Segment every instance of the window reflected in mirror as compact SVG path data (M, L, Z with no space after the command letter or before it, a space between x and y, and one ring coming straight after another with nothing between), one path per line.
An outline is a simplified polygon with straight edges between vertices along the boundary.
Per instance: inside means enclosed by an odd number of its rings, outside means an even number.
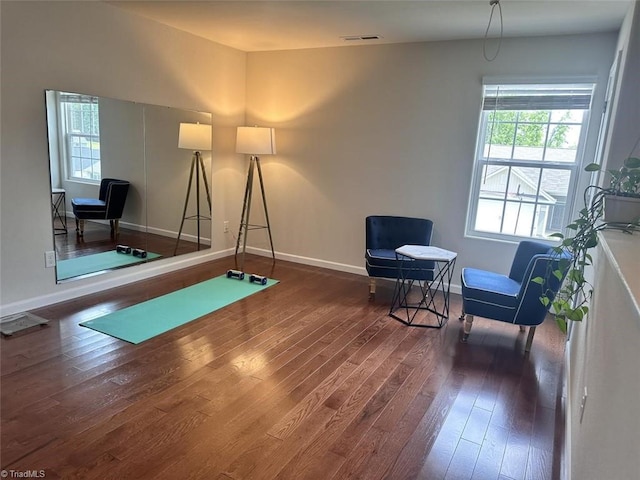
M178 147L180 123L211 124L211 115L206 113L120 100L81 93L46 90L45 94L48 131L51 187L52 231L54 238L56 258L56 280L60 282L86 277L209 248L211 244L211 231L209 191L203 192L199 199L188 196L193 152ZM210 179L211 153L201 152L204 174ZM196 210L201 212L199 225L189 219Z

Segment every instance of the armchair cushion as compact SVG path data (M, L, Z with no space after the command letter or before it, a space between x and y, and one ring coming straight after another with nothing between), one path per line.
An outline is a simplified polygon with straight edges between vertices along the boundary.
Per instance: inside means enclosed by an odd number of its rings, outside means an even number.
M95 218L95 213L104 215L106 208L106 203L102 200L94 198L84 198L81 197L77 198L73 198L72 201L73 210L76 217L90 219Z
M397 269L396 257L395 253L395 249L367 249L366 251L365 258L369 267L374 269L379 268Z
M370 276L385 278L397 278L399 266L396 256L395 249L367 249L365 257L367 270ZM412 260L403 264L405 278L416 280L432 280L436 263L432 261L426 261Z
M521 289L521 284L505 275L472 268L464 268L462 274L462 283L464 292L465 312L475 312L476 315L508 322L512 320L518 304L518 295Z

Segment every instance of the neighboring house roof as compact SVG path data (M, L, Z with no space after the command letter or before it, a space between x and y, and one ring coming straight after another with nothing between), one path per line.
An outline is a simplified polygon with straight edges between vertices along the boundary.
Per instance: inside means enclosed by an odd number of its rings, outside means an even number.
M518 178L522 185L526 187L529 191L525 193L532 195L535 195L537 188L537 184L538 178L531 170L518 167L511 167L512 176L514 175ZM509 167L503 166L489 165L487 171L486 179L494 178L507 175ZM557 198L547 191L543 181L540 190L540 195L547 203L556 204ZM554 184L560 183L561 179L554 179ZM554 175L543 176L543 180L546 180L546 177L553 177ZM550 183L549 187L553 187L550 181L545 183ZM558 170L559 173L564 171ZM567 195L562 194L563 197ZM506 184L506 178L504 183Z
M567 196L567 190L570 179L571 173L569 170L546 169L547 174L543 175L541 179L541 188L547 193L555 198L561 197L564 198ZM527 176L532 182L537 182L537 174L534 174L530 169L522 169L515 167L522 175Z
M485 146L485 155L495 159L501 159L510 160L512 157L512 153L515 160L541 160L542 150L540 147L517 147L517 152L512 152L512 146L496 145ZM541 189L555 198L565 198L567 195L567 188L570 180L571 172L567 170L553 169L547 169L541 180ZM546 159L549 161L565 163L569 166L575 162L576 158L576 150L571 148L546 148ZM534 185L538 182L537 172L525 168L513 167L522 176L526 176ZM493 166L497 169L503 168L499 166Z

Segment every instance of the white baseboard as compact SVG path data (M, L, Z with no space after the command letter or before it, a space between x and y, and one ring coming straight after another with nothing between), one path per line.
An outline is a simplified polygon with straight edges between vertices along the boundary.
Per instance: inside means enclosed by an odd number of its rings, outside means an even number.
M142 232L146 232L147 228L146 226L127 222L120 220L118 225L122 228L123 227L127 229ZM109 225L109 221L107 220L92 220L90 221L95 221L101 223L105 223L103 224Z
M127 222L120 220L120 227L135 231L146 232L157 235L172 238L177 238L179 232L164 229ZM181 239L195 243L197 242L197 235L187 234L183 232L181 234ZM211 244L210 238L205 236L201 235L200 240L200 244L210 246ZM67 220L67 228L73 230L70 222L75 222L75 217L71 216L65 215ZM108 220L93 219L89 221L108 226L110 225Z
M147 228L143 225L136 224L120 220L119 223L120 227L124 227L130 230L145 232ZM75 230L75 216L71 215L72 216L66 215L67 227L71 231ZM110 220L92 219L88 220L88 221L102 225L108 227L110 226Z
M0 307L2 317L73 299L86 295L125 285L196 265L202 263L232 255L234 251L232 248L220 251L182 255L174 259L165 259L161 262L151 262L126 269L125 273L121 270L103 274L100 281L88 284L82 279L64 283L65 288L74 283L74 286L63 291L49 294L25 300L7 304ZM97 277L91 277L94 281Z
M177 238L178 232L152 227L147 227L146 230L149 233L161 236L172 238ZM182 232L180 238L187 241L194 243L198 242L197 235L187 234L184 232ZM206 237L201 234L200 239L200 244L210 246L211 242L209 237Z
M98 282L87 284L82 279L64 283L66 287L74 283L74 286L63 291L49 294L0 306L1 317L38 308L124 285L210 261L235 254L233 248L203 253L182 255L178 258L140 265L133 269L127 269L125 274L120 270L104 274ZM276 252L276 259L338 271L360 275L367 276L367 270L363 267L296 255ZM271 250L247 247L247 253L255 254L260 256L271 257ZM451 283L450 288L451 293L461 294L461 288L459 284Z
M367 275L366 269L363 267L359 267L351 265L323 260L307 257L289 254L279 252L275 252L277 259L288 261L301 264L324 268L361 275ZM270 258L272 255L270 250L251 247L247 247L247 253L249 253Z
M284 260L302 264L314 266L328 269L365 276L368 276L366 268L357 266L324 260L301 256L276 252L276 259ZM251 247L247 247L247 252L250 253L266 257L271 257L271 251L266 249L262 249ZM450 293L461 294L461 284L451 283L450 288Z

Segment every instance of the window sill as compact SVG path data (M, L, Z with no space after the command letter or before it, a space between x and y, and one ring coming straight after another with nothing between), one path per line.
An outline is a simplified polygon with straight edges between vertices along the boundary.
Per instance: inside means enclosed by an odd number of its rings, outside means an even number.
M98 181L86 179L68 179L70 178L66 179L66 182L71 183L83 185L92 185L99 186L101 181Z
M557 240L553 238L543 237L536 237L520 236L500 234L494 234L487 232L469 231L465 231L464 238L467 238L475 240L484 240L508 244L513 245L525 240L548 242L552 244L556 244Z

